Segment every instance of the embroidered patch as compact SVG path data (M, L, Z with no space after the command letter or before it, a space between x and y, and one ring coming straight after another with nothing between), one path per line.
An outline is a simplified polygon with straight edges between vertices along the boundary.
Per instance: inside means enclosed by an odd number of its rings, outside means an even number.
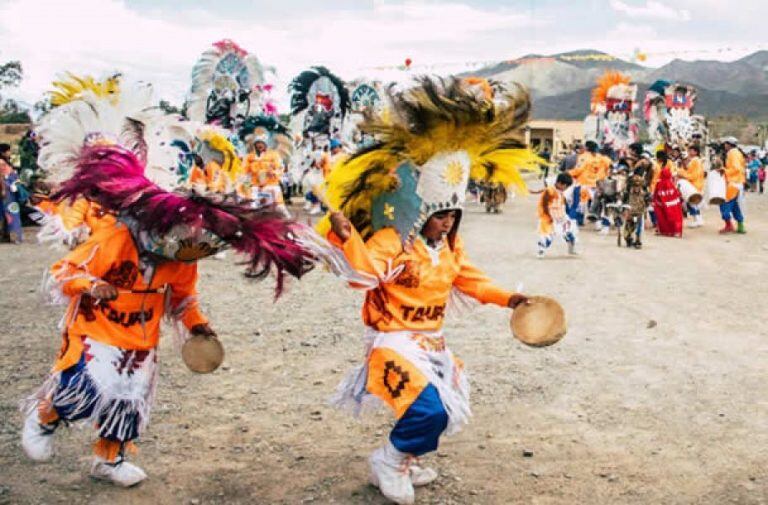
M384 371L383 382L393 399L394 398L399 398L406 385L410 381L409 372L401 370L401 367L396 365L392 360L385 362Z

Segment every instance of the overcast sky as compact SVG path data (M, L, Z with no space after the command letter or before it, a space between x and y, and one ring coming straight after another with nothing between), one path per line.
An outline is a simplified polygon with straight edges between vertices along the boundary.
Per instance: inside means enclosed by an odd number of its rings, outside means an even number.
M648 65L657 66L675 58L732 60L767 47L768 0L516 0L500 1L278 0L0 0L0 61L21 59L26 80L13 94L30 103L40 99L56 75L68 70L102 76L117 69L130 79L152 82L160 96L181 103L188 87L190 71L200 53L217 40L229 37L279 72L275 84L281 88L298 72L312 64L325 64L344 79L365 75L394 80L405 73L398 70L377 70L373 67L400 65L408 57L413 60L413 71L448 72L467 69L460 62L507 60L531 53L550 53L587 48L597 49L630 59L636 48L649 54Z

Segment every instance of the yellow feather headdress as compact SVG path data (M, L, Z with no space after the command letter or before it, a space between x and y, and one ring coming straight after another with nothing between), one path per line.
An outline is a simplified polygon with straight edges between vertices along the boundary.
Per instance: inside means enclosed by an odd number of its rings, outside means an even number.
M208 127L200 131L198 137L203 142L205 147L215 153L215 158L220 162L221 168L231 181L235 181L242 171L242 166L240 158L235 147L229 139L221 133L212 128Z
M80 77L68 72L64 78L58 81L53 82L54 91L49 92L51 105L56 106L63 105L82 98L84 94L88 93L100 98L107 97L112 97L116 100L119 95L120 81L120 74L113 75L102 81L97 81L91 76L84 76Z
M520 170L537 170L541 160L525 146L523 128L529 117L530 101L528 93L520 86L493 99L477 92L465 81L452 77L448 79L421 77L416 87L395 93L389 90L390 106L385 113L368 112L359 129L377 138L377 143L361 150L332 170L325 187L324 198L330 207L342 211L365 239L374 232L373 211L375 199L394 192L402 185L402 166L409 165L416 181L415 196L421 204L409 234L411 238L431 214L442 210L462 208L469 179L486 180L513 187L522 192L527 191ZM318 227L321 233L329 228L326 218Z

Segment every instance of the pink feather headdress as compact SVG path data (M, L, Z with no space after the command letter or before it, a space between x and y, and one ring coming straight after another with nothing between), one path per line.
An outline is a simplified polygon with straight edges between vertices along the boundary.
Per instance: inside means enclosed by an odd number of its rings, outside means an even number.
M306 226L284 218L270 209L252 209L248 205L226 201L222 198L201 195L189 190L166 191L144 176L144 165L132 151L116 145L95 145L83 149L73 175L61 185L52 198L56 200L86 198L119 215L134 220L140 229L161 235L169 233L178 226L211 233L245 256L258 277L264 277L273 271L276 276L276 298L282 293L285 273L298 278L313 268L316 257L298 242L298 238L306 233Z

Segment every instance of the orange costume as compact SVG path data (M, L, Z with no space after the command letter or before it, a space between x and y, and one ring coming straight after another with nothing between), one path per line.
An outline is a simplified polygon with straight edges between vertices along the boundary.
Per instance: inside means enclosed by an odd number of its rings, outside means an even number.
M190 172L188 184L201 193L209 192L216 193L224 193L228 190L227 177L220 164L215 161L209 161L204 168L195 165Z
M137 248L127 227L121 223L110 228L102 228L51 268L49 282L53 296L68 301L61 349L54 366L52 377L35 396L41 423L56 425L59 419L74 421L86 418L97 423L100 437L94 448L96 455L108 461L115 461L148 424L157 371L157 348L160 331L160 321L164 315L171 315L188 329L208 321L199 311L196 299L197 265L170 261L155 263L142 272ZM118 297L111 301L98 301L89 294L98 283L108 283L118 289Z
M685 167L678 169L677 176L679 178L685 179L693 185L700 194L704 191L705 175L704 167L701 159L698 156L691 159Z
M420 363L415 349L448 354L444 358L446 382L460 385L465 382L462 363L454 358L447 349L441 332L449 298L453 290L481 302L506 307L513 293L495 286L485 274L470 263L466 255L461 238L457 236L452 249L446 241L439 249L431 248L421 239L416 239L411 247L404 248L399 234L393 228L384 228L372 235L366 243L355 230L344 244L332 231L328 239L342 250L350 265L360 273L378 281L375 288L367 290L362 315L370 340L365 388L390 406L399 420L429 383L437 385L441 398L452 414L448 432L456 430L469 416L468 391L446 387Z
M746 161L741 151L737 148L732 148L727 152L725 167L725 176L727 184L726 195L726 200L731 200L738 197L743 188L746 181Z
M277 151L267 149L261 153L252 152L247 155L245 159L245 173L251 178L252 198L260 206L275 204L281 207L284 203L282 191L280 184L282 176L284 172L282 159Z
M72 202L65 200L57 204L47 201L41 203L37 207L44 215L42 227L38 234L38 241L46 242L64 243L73 248L86 240L91 235L102 229L111 228L117 223L114 215L105 211L96 203L83 198L79 198Z
M610 169L611 163L610 159L606 156L596 153L586 152L580 155L576 167L569 172L579 185L590 188L596 188L597 182L607 177Z
M272 150L266 150L261 153L250 152L245 159L245 172L251 176L252 186L261 188L267 186L272 186L280 184L283 171L283 163L278 152Z
M551 186L544 190L538 202L537 211L539 219L539 226L538 253L541 257L552 244L556 236L560 236L568 245L570 254L575 254L576 237L578 226L571 220L566 211L566 199L563 193L555 187Z

